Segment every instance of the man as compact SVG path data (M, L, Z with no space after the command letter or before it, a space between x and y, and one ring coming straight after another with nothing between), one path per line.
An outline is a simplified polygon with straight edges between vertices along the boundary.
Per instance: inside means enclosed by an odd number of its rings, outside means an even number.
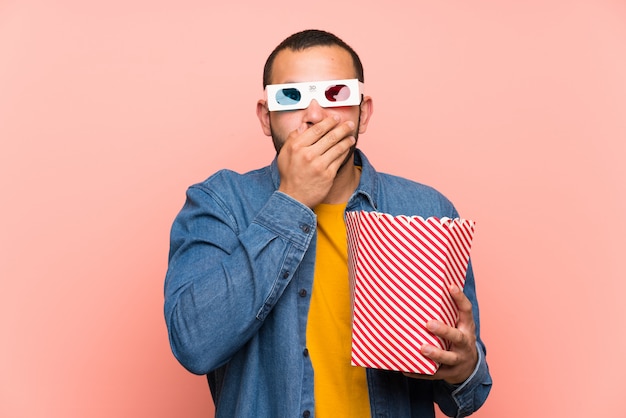
M165 313L172 350L177 359L192 373L207 374L218 417L434 417L434 402L449 416L468 416L483 404L492 385L479 332L478 310L473 274L470 265L463 293L453 286L450 290L461 314L455 329L435 320L428 323L429 330L452 343L449 352L424 344L421 353L442 364L434 376L402 374L398 372L350 366L350 301L344 212L356 210L379 211L395 215L459 217L451 203L437 191L408 180L376 172L363 153L356 149L358 135L365 132L374 108L372 98L362 94L363 69L357 54L339 38L327 32L310 30L291 35L274 50L266 62L263 81L267 97L257 103L257 114L264 133L272 138L278 155L270 166L241 175L227 170L219 171L202 183L189 187L186 203L172 226L170 258L165 287Z

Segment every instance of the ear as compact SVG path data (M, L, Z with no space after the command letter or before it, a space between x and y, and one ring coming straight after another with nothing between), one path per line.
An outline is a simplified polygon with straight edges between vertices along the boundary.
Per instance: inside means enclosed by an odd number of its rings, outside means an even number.
M364 96L364 97L360 105L360 117L359 134L365 133L371 116L373 113L373 99L369 96Z
M271 136L270 121L270 113L268 109L266 100L259 100L257 103L256 113L261 125L263 131L266 136Z

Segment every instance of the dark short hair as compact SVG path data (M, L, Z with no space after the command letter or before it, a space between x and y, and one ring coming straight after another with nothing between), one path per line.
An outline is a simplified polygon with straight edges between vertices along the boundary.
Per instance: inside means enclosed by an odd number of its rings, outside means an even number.
M337 46L342 48L349 52L352 58L357 78L364 83L364 73L361 61L357 53L347 44L335 35L326 31L309 29L293 34L281 42L272 52L265 63L263 75L263 88L270 83L271 74L276 56L281 51L287 49L295 51L299 51L310 48L320 46Z

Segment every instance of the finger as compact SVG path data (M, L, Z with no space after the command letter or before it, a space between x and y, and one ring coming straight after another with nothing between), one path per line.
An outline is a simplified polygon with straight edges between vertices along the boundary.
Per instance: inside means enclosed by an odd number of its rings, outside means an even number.
M338 143L326 151L321 157L324 158L328 161L328 166L331 171L336 172L340 167L346 159L350 150L354 145L356 141L355 137L351 136L347 136Z
M346 122L336 126L324 135L319 141L312 145L316 150L319 155L323 155L329 151L333 151L331 155L336 155L337 151L341 156L352 144L353 140L349 138L353 134L355 125L353 121L346 121ZM339 147L336 151L335 147Z
M296 130L297 134L301 134L305 131L306 131L308 127L306 123L302 123Z
M316 143L329 132L339 123L340 119L338 115L333 115L333 116L326 118L319 122L309 127L305 124L304 129L305 127L304 133L303 131L299 137L299 140L302 141L302 146L308 146ZM302 126L298 130L302 129Z
M423 344L420 349L420 353L434 361L444 365L455 365L459 361L459 357L458 353L451 351L444 350L440 348L427 344Z
M457 328L471 334L475 334L475 325L473 316L472 305L470 301L464 293L458 287L453 285L449 288L451 296L456 303L459 310L459 317L457 325Z
M461 291L459 287L455 285L451 285L449 288L449 291L459 310L459 312L467 312L472 313L472 305L470 301L465 294Z
M448 341L456 346L461 346L465 344L467 339L464 333L460 330L456 328L451 327L440 321L432 320L427 322L426 326L428 330L437 336L443 339Z

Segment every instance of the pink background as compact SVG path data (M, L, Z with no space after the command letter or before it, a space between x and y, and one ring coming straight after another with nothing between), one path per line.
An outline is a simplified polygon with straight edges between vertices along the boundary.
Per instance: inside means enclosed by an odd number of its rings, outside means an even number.
M311 4L288 1L213 2L204 0L154 1L5 0L0 2L0 223L0 417L212 417L212 406L204 378L188 374L170 354L162 312L162 292L171 222L182 205L186 187L224 166L244 171L267 164L273 155L270 139L262 135L254 110L261 93L261 67L272 48L290 33L313 26L335 32L356 48L365 63L367 92L375 99L375 114L360 144L377 168L433 185L452 198L463 215L478 222L473 254L481 306L483 335L495 384L490 399L476 417L614 417L623 414L626 337L623 304L626 280L620 267L625 247L626 39L626 2L617 0L339 2L323 0Z

